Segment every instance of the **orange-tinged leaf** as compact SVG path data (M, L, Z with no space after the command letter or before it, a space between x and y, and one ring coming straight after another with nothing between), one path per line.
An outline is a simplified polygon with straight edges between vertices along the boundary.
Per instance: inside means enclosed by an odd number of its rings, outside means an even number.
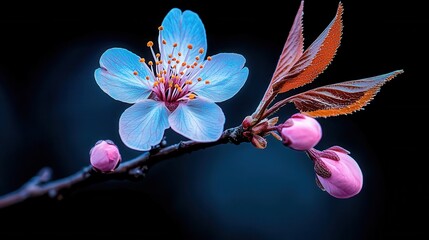
M275 70L269 86L266 90L263 98L255 111L252 115L253 119L259 119L261 115L271 103L278 93L278 89L274 92L273 85L279 79L283 79L283 78L300 58L303 53L304 42L303 33L303 25L302 21L303 17L303 11L304 1L301 1L301 3L297 13L295 17L294 22L289 32L289 34L279 59Z
M275 92L283 93L295 88L302 86L311 82L320 74L325 70L332 60L336 53L341 41L342 30L343 28L342 20L343 6L340 2L335 17L327 27L309 47L289 71L278 75L274 81L273 90Z
M275 80L280 78L278 77L288 72L299 59L302 55L304 50L303 25L303 11L304 1L301 1L301 4L299 8L295 18L282 52L281 54L271 81L272 82L277 81Z
M369 103L380 89L383 84L397 76L399 74L404 72L401 69L393 72L373 77L363 79L344 82L325 86L313 89L293 96L288 98L288 102L292 102L300 112L312 117L327 117L345 114L349 114L359 110Z

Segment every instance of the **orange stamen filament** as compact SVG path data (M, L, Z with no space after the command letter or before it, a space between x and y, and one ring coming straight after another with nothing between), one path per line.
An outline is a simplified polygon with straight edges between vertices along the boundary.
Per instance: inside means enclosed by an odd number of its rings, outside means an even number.
M180 101L188 101L196 98L198 96L191 90L200 88L207 84L211 84L209 80L204 80L199 76L206 63L211 60L210 56L206 58L207 62L202 60L202 55L206 51L202 48L198 49L198 51L194 51L194 46L189 44L179 52L177 43L169 43L161 37L164 29L161 25L158 29L159 31L158 41L159 53L155 53L153 48L154 42L150 41L146 44L150 49L153 59L153 61L146 61L143 57L139 61L149 70L150 74L141 78L143 82L149 86L152 85L152 90L161 101L167 101L171 102ZM136 71L132 72L136 77L140 74ZM171 53L165 52L168 45ZM164 56L164 63L162 60Z

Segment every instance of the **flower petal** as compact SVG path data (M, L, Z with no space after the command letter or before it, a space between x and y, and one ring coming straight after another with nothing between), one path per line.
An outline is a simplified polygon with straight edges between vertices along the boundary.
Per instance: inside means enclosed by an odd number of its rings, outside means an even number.
M173 44L177 42L178 46L174 49L174 53L182 52L182 56L175 55L176 58L182 62L184 61L186 56L194 61L194 57L199 56L199 49L202 48L205 50L200 56L201 59L204 59L207 48L206 32L203 23L197 14L188 10L182 13L180 9L174 8L167 14L162 23L164 30L160 32L160 41L165 40L166 44L162 48L161 54L164 62L168 62L168 54L173 53ZM187 49L189 44L194 45L191 50Z
M187 102L179 104L175 111L171 113L168 119L172 129L182 135L190 139L201 142L210 142L219 139L223 131L223 127L225 122L225 118L224 114L219 106L212 102L210 102L200 99L195 99Z
M146 99L135 104L124 111L120 118L119 125L119 130L120 136L125 145L133 149L144 151L152 149L150 148L162 141L164 130L169 127L168 118L169 111L162 102L158 102L150 99Z
M144 77L152 75L146 65L140 62L140 57L133 53L125 49L119 48L112 48L104 52L100 59L100 68L95 71L95 78L97 83L101 89L113 98L117 100L129 103L133 103L147 98L151 92L151 86Z
M203 82L209 81L209 84L202 84L196 85L193 91L199 95L215 102L222 102L234 96L242 87L247 79L249 71L247 67L243 68L245 63L245 59L242 55L233 53L221 53L212 57L212 61L206 61L204 67L201 72L197 77L201 77Z

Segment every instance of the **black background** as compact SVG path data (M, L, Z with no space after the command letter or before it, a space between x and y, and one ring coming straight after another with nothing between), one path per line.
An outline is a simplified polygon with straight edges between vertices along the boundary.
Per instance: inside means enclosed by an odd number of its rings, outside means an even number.
M125 236L212 239L345 239L378 239L396 236L411 237L423 233L428 213L427 160L426 151L427 121L423 115L428 109L425 92L427 44L423 34L427 29L428 19L415 1L343 1L345 10L343 40L334 61L320 77L305 89L325 84L367 77L401 69L406 72L384 86L373 102L362 111L350 115L320 120L325 133L320 149L337 144L349 149L364 171L364 190L352 200L337 200L318 190L314 183L311 163L302 154L286 149L271 138L267 150L255 150L248 146L221 146L162 163L153 168L141 182L113 182L87 187L60 201L44 198L34 199L0 211L0 238L5 239L20 235L97 236L121 235ZM100 90L92 77L102 53L110 47L124 47L140 55L147 55L146 42L157 38L157 28L165 15L172 7L192 10L199 14L206 28L209 55L221 52L236 52L245 55L251 73L244 88L232 99L220 104L227 118L226 127L233 127L254 110L269 80L299 5L297 1L282 1L282 6L270 1L240 3L212 1L188 1L184 2L154 1L135 4L120 2L92 6L69 4L42 6L10 6L1 8L0 67L0 195L17 188L44 166L52 166L55 178L67 176L88 164L87 152L98 139L110 138L119 145L125 160L137 156L138 152L127 149L121 142L117 133L117 120L128 105L114 101ZM330 22L335 13L338 1L306 1L304 19L305 45L309 45ZM167 135L170 144L181 139L170 130ZM283 121L294 111L291 107L281 115ZM212 189L207 196L207 186Z

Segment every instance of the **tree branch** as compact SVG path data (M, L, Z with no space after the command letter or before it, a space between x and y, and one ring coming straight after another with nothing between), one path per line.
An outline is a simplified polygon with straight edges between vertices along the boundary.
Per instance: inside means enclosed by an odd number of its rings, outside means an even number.
M114 179L119 180L125 179L134 180L144 177L145 171L150 167L164 160L179 156L183 154L202 149L222 144L231 143L238 144L249 141L242 134L243 129L240 125L236 127L225 130L221 136L217 141L204 143L193 141L185 141L165 147L157 148L144 153L137 157L128 161L122 163L114 172L106 174L96 172L90 165L77 172L69 176L59 179L51 181L51 168L45 168L41 169L38 174L31 179L20 188L15 191L11 192L0 197L0 208L4 208L21 202L28 199L48 195L52 198L62 199L65 194L71 192L76 189L96 183Z

